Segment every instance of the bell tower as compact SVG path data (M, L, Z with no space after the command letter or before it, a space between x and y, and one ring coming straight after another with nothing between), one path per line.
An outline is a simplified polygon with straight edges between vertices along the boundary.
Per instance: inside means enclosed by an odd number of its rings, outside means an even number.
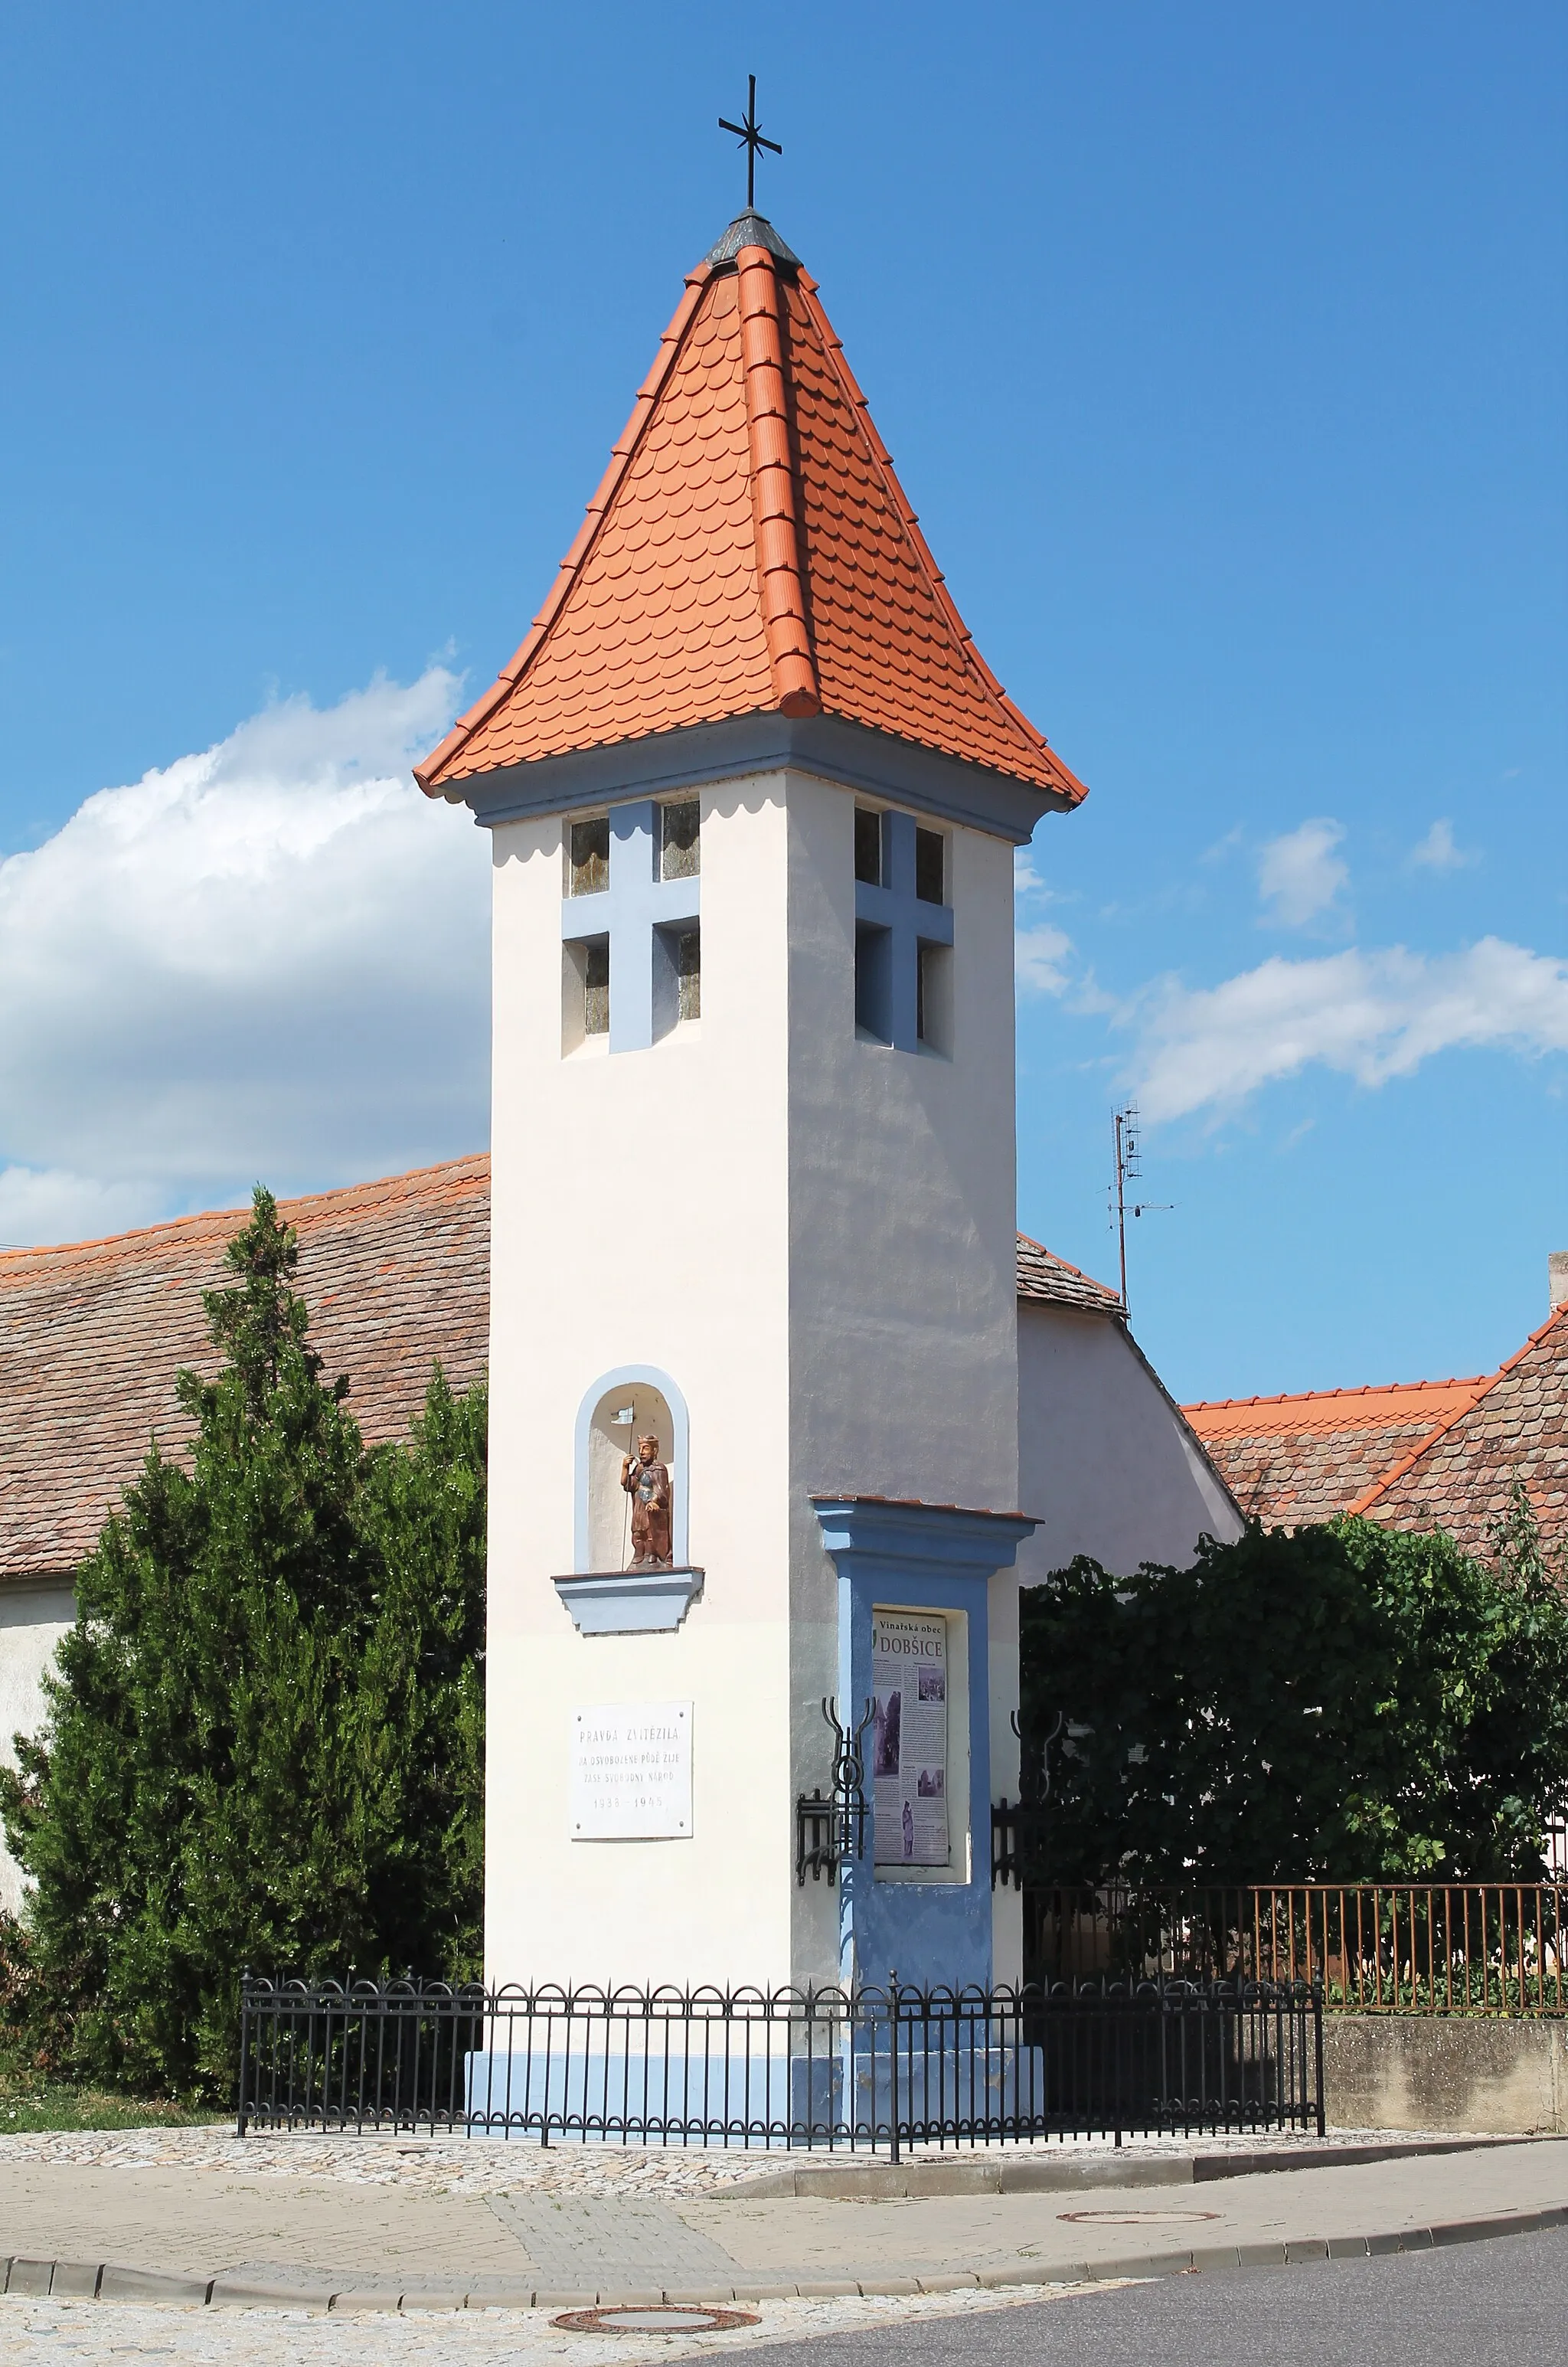
M492 1980L789 1984L861 1977L984 1982L1018 1974L1017 1897L990 1887L990 1800L1017 1784L1017 1545L1032 1525L1018 1503L1012 876L1014 849L1084 789L991 677L948 596L808 273L769 222L748 210L694 270L553 589L513 660L417 774L428 794L468 803L493 845L493 1086L486 1967ZM812 1819L812 1794L832 1800L836 1737L842 1814Z

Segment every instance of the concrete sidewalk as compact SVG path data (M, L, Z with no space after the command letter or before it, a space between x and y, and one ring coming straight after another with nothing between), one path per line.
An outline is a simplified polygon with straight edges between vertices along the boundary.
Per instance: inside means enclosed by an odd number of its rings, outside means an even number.
M807 2192L581 2191L581 2163L562 2162L559 2183L472 2147L408 2148L409 2176L355 2177L351 2147L333 2151L335 2175L310 2175L310 2148L299 2148L300 2171L266 2167L288 2157L232 2143L197 2169L162 2159L131 2166L0 2157L0 2248L10 2293L330 2308L555 2307L607 2300L719 2300L840 2294L904 2295L968 2287L1056 2283L1404 2248L1568 2224L1568 2141L1546 2140L1492 2148L1334 2161L1193 2182L1190 2148L1182 2182L1150 2186L1147 2162L1128 2161L1121 2183L1088 2185L1064 2159L1061 2182L1007 2191L847 2196ZM1052 2157L1033 2155L1033 2175L1049 2177ZM1100 2176L1119 2177L1115 2159L1093 2165Z

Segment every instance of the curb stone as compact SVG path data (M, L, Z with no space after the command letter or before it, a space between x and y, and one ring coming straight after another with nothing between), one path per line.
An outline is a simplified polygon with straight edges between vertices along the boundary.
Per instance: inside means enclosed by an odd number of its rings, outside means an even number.
M164 2271L18 2256L4 2259L0 2288L9 2296L96 2298L107 2302L177 2304L188 2306L303 2308L337 2314L373 2310L547 2309L685 2305L716 2305L784 2298L901 2297L964 2289L1080 2284L1393 2255L1553 2230L1568 2225L1568 2206L1551 2206L1363 2236L1205 2247L1155 2255L1125 2255L1091 2261L1029 2262L921 2276L892 2275L864 2282L846 2278L745 2282L724 2287L630 2287L572 2291L514 2286L491 2274L465 2288L460 2282L409 2284L368 2276L357 2282L268 2280L265 2276L202 2278Z
M198 2303L205 2305L209 2302L215 2279L200 2279L176 2273L125 2268L105 2263L98 2271L97 2297L105 2301Z
M1479 2136L1336 2144L1316 2147L1264 2147L1253 2152L1156 2156L1138 2159L1121 2153L1092 2160L1057 2160L1045 2154L1023 2157L914 2162L897 2166L886 2161L840 2159L769 2169L715 2192L714 2202L807 2197L876 2200L983 2192L1027 2192L1197 2184L1235 2178L1495 2149L1545 2141L1538 2136Z
M209 2296L209 2305L235 2307L269 2306L329 2307L334 2289L329 2280L302 2281L260 2276L220 2276L213 2281ZM57 2262L51 2294L62 2290L58 2282L62 2265Z

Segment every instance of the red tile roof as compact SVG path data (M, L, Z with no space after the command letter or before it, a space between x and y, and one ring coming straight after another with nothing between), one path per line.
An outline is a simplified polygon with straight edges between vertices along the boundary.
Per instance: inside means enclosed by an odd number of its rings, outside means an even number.
M222 1251L243 1217L233 1209L208 1213L107 1240L0 1253L0 1580L61 1576L89 1550L104 1518L136 1471L154 1427L166 1447L179 1444L188 1429L174 1399L173 1376L181 1365L211 1371L199 1292L220 1279ZM351 1408L370 1441L405 1435L437 1356L456 1387L466 1387L484 1367L489 1336L489 1159L479 1155L403 1175L279 1204L300 1237L299 1285L311 1309L311 1339L330 1375L349 1374ZM1019 1296L1117 1312L1116 1297L1033 1241L1019 1237Z
M1568 1544L1568 1305L1562 1306L1472 1397L1392 1465L1349 1508L1404 1530L1441 1527L1471 1552L1485 1552L1494 1524L1506 1514L1516 1481L1524 1485L1544 1544L1554 1547Z
M486 771L752 712L839 716L1079 801L1086 792L991 676L948 595L808 274L765 243L745 243L731 259L721 246L694 271L552 591L509 666L415 774L432 795ZM739 233L760 241L774 235L754 216Z
M1568 1308L1559 1309L1496 1374L1420 1383L1194 1404L1183 1410L1243 1509L1271 1525L1292 1526L1354 1512L1406 1529L1444 1528L1468 1550L1485 1553L1493 1523L1506 1512L1514 1479L1523 1480L1547 1544L1568 1542Z
M243 1217L228 1209L105 1240L0 1253L0 1576L10 1580L66 1572L88 1551L105 1517L135 1473L155 1427L164 1444L178 1444L189 1430L173 1398L176 1367L214 1368L198 1294L220 1279L221 1252ZM456 1387L466 1387L484 1365L488 1332L489 1161L481 1157L280 1205L300 1235L299 1285L312 1310L311 1337L330 1373L351 1376L350 1406L371 1441L405 1434L438 1355Z
M1325 1521L1342 1512L1406 1447L1428 1436L1440 1418L1472 1399L1483 1382L1475 1379L1317 1392L1194 1404L1182 1409L1244 1512L1271 1526Z

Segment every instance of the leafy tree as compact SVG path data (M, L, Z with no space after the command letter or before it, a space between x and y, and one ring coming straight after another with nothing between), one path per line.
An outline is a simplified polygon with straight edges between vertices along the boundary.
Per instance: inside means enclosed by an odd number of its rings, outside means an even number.
M1287 1533L1253 1527L1235 1545L1205 1543L1190 1570L1146 1566L1122 1579L1084 1557L1023 1598L1023 1724L1036 1757L1058 1711L1065 1715L1064 1740L1052 1754L1052 1795L1039 1872L1047 1882L1241 1882L1531 1874L1540 1870L1544 1822L1568 1793L1568 1607L1518 1494L1487 1566L1464 1556L1444 1534L1406 1535L1358 1519Z
M183 2095L226 2095L231 2080L240 1971L472 1970L479 1941L485 1410L483 1387L456 1397L436 1366L411 1445L367 1449L347 1405L347 1379L324 1382L294 1278L299 1246L259 1186L249 1223L228 1247L229 1286L203 1295L209 1332L227 1360L213 1382L182 1372L178 1399L197 1427L190 1458L166 1458L156 1443L78 1575L78 1620L61 1645L43 1733L17 1740L18 1770L0 1774L0 1803L11 1848L31 1880L9 2002L37 2056L68 2076Z

